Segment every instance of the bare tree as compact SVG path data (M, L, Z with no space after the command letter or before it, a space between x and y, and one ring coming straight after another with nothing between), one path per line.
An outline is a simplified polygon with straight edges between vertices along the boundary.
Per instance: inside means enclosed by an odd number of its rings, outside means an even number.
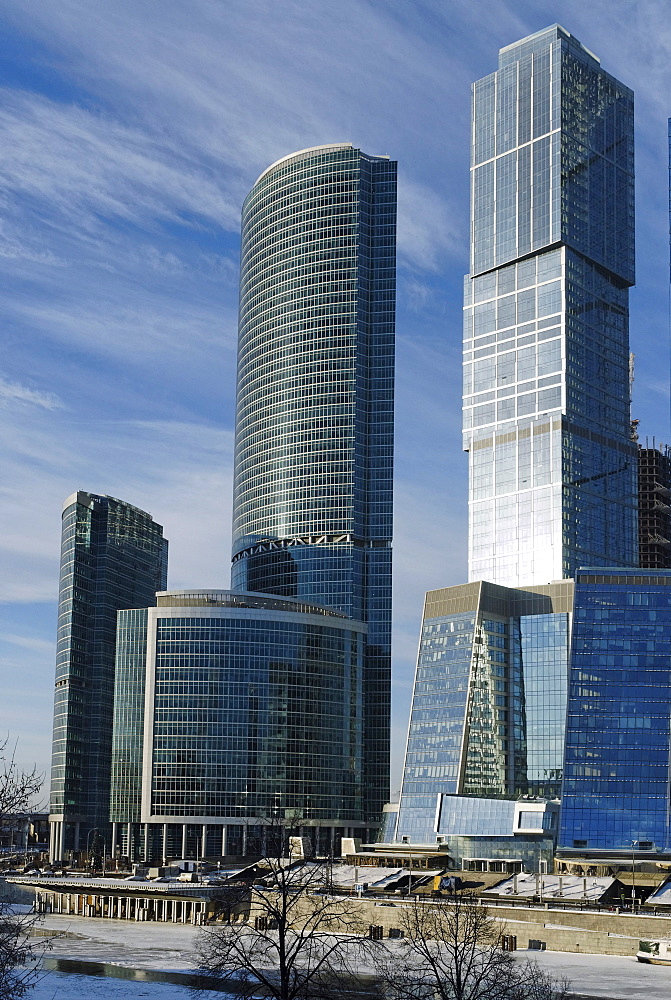
M33 914L23 912L8 899L0 899L0 1000L18 1000L30 990L38 978L38 968L43 951L42 947L36 948L29 941L29 934L36 918ZM0 743L0 831L10 828L19 817L26 815L33 797L41 788L42 778L36 770L22 771L16 761L16 745L11 749L8 739Z
M43 777L35 768L30 772L22 771L16 761L16 743L12 749L8 738L0 742L0 830L5 830L17 816L26 813L33 798L41 788Z
M199 994L234 980L236 996L255 997L260 991L276 1000L300 1000L342 996L343 981L356 974L360 958L370 943L363 936L366 929L355 901L351 897L332 894L329 865L302 860L292 864L278 856L262 860L264 876L246 890L233 886L221 896L229 919L242 917L246 922L225 923L206 928L201 933L198 952L200 963Z
M384 994L393 1000L567 1000L568 982L553 980L533 963L516 961L510 952L501 950L504 930L472 893L460 892L449 903L417 899L404 911L400 921L404 937L398 942L380 944L374 959Z

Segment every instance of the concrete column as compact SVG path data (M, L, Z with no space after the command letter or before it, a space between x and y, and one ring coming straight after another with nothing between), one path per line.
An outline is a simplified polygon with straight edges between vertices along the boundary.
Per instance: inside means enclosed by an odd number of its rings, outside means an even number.
M221 829L222 835L221 851L222 857L226 855L226 829L227 831L226 825L222 825Z
M162 856L164 864L167 857L167 835L168 827L167 823L163 823L163 833Z
M80 822L75 822L74 841L74 850L80 850Z
M207 850L207 824L203 824L202 827L200 856L201 860L205 857Z
M185 822L182 829L182 851L181 855L182 859L186 858L187 844L187 825Z
M146 864L149 860L150 856L149 843L149 824L145 823L144 826L144 860Z
M50 860L53 862L62 860L62 824L58 821L52 821L50 824Z
M116 859L117 835L117 823L113 821L112 825L111 844L110 853L111 859Z

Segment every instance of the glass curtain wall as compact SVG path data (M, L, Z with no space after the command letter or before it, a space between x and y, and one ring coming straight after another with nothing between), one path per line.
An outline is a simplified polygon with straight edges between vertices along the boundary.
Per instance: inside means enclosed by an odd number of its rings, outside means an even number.
M254 831L274 819L302 824L328 854L338 846L333 837L355 827L359 836L366 833L363 774L364 668L365 624L296 601L226 592L159 594L159 607L142 612L130 611L119 615L112 780L112 820L119 828L117 839L123 850L180 856L172 841L183 836L186 850L193 856L188 826L198 827L212 855L261 853L261 843Z
M79 491L66 500L63 515L50 806L52 859L61 860L66 852L85 851L89 833L96 829L105 837L109 828L110 771L117 610L156 604L156 592L165 588L167 575L167 544L161 528L148 514L118 499Z
M566 736L566 746L560 845L561 849L671 853L671 822L669 813L671 772L671 571L586 570L577 575Z
M346 143L304 150L280 160L260 175L243 206L236 430L232 587L243 592L268 592L321 604L368 624L365 681L364 771L370 814L378 818L388 797L389 762L394 333L395 293L396 164L385 157L371 157Z
M472 210L471 270L464 283L464 447L469 453L469 579L486 579L509 586L535 584L571 577L579 565L637 565L636 448L631 438L628 327L628 289L634 280L633 205L633 94L601 69L598 59L557 24L500 51L499 70L473 85Z
M526 794L546 799L559 798L561 785L573 584L569 581L522 591L484 583L459 586L427 594L413 695L399 811L397 835L424 842L435 840L437 795L443 794L488 799L513 798Z

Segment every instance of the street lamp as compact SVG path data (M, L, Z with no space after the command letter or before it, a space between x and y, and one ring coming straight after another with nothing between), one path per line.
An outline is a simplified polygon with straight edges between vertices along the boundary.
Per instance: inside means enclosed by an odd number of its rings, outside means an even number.
M87 865L89 864L90 860L89 848L91 835L98 832L98 828L94 828L89 830L87 836L86 857Z
M29 835L30 821L28 815L25 818L25 846L24 863L24 867L27 867L28 863L28 851Z

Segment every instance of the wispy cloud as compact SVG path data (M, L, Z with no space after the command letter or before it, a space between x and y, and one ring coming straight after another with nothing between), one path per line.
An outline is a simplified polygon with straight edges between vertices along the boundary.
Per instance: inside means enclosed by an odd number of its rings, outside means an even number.
M15 403L33 405L48 410L53 410L61 408L63 404L54 393L32 389L25 385L7 380L0 376L0 405L7 405Z
M175 142L121 122L109 115L74 105L67 105L33 94L4 90L0 107L0 134L3 152L0 158L0 183L5 194L37 201L49 207L51 215L78 226L99 227L106 220L150 224L157 219L188 224L199 218L233 226L238 216L237 207L224 199L215 178L199 163L194 163Z
M32 636L14 634L3 632L3 641L13 645L43 654L52 655L55 653L56 643L55 638L52 642Z

